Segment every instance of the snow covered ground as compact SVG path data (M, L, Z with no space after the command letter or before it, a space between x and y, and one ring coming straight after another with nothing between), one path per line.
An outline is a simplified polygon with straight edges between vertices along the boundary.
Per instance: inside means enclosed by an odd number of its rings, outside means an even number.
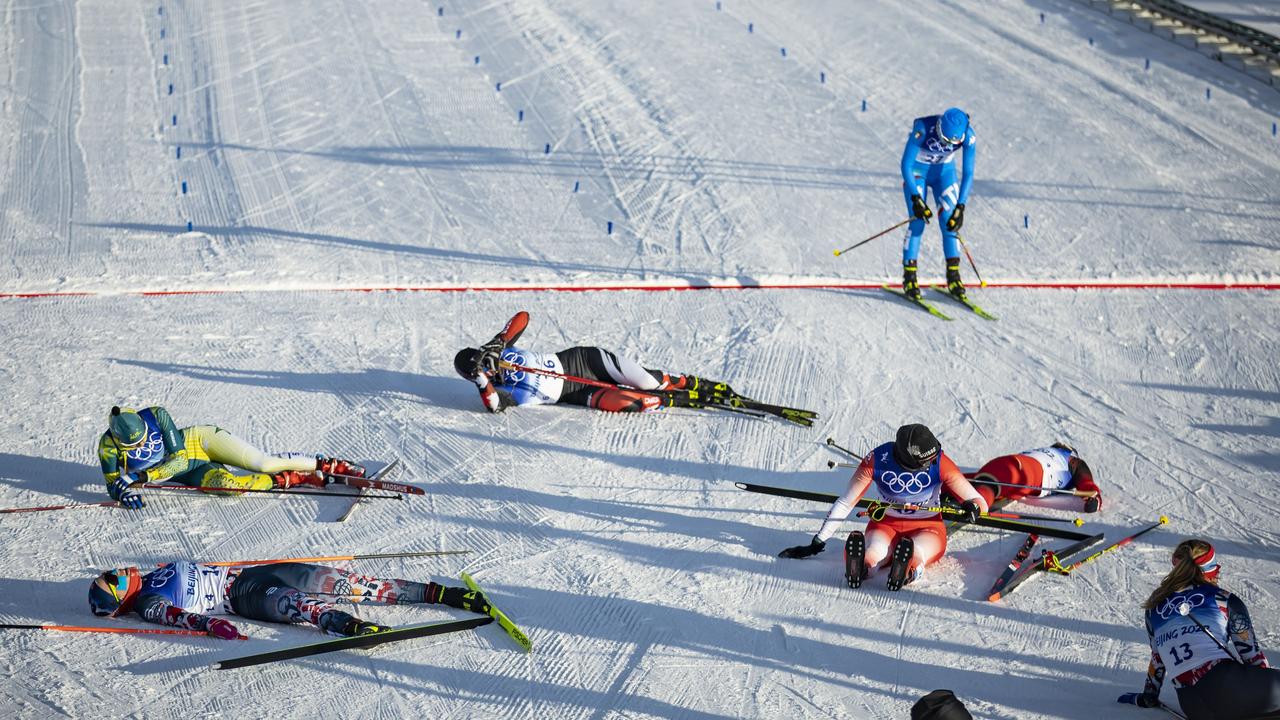
M1280 463L1280 374L1275 361L1280 298L1268 291L994 289L977 295L1001 320L941 322L877 290L524 293L332 293L315 288L788 279L896 280L900 235L835 259L830 252L896 222L903 212L897 163L911 118L960 103L982 138L965 234L987 279L1277 281L1280 243L1280 94L1238 72L1067 0L902 3L628 2L589 0L172 3L8 2L0 35L0 293L87 292L86 296L0 299L0 373L9 403L0 419L0 507L104 500L92 450L111 404L164 404L180 424L216 423L269 450L403 458L399 479L423 484L425 498L364 506L348 523L334 524L344 501L151 498L144 514L86 509L0 518L0 617L6 622L92 623L84 593L97 568L159 561L470 547L460 559L361 564L369 572L426 579L471 572L531 635L536 652L523 656L498 628L245 671L208 671L215 659L315 639L307 630L245 621L251 642L15 632L0 634L0 707L18 715L303 716L359 710L374 717L905 717L912 701L934 687L954 688L979 718L1129 718L1114 697L1140 688L1147 654L1137 606L1167 569L1169 550L1185 535L1206 535L1225 557L1224 584L1247 601L1268 650L1280 647L1280 529L1271 510ZM1066 578L1037 578L997 605L982 599L1020 538L979 532L956 535L942 564L904 592L841 589L838 550L801 562L774 557L816 531L826 507L738 492L733 481L839 491L848 475L826 470L828 435L865 451L906 421L927 422L961 465L1065 438L1098 471L1107 505L1094 527L1115 539L1165 513L1172 525ZM457 347L489 337L518 308L534 316L525 343L537 350L596 343L663 368L721 378L749 394L822 412L814 429L689 410L626 418L577 409L533 408L490 417L450 366ZM452 610L370 607L367 616L396 625L447 617ZM929 229L921 268L941 276L937 235ZM238 290L224 295L146 296L141 291Z

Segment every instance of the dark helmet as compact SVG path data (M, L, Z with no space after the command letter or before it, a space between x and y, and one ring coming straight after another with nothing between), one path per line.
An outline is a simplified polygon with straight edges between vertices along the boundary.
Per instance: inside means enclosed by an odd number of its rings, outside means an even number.
M455 355L454 362L455 371L461 376L468 379L473 380L477 377L476 367L481 355L481 350L474 348L464 348Z
M130 609L134 598L141 588L142 580L138 567L127 567L109 570L102 573L91 583L88 596L91 610L97 616L115 616Z
M921 469L932 463L939 455L941 451L940 444L929 428L921 424L908 424L900 427L897 432L894 447L894 456L899 464L908 469Z
M109 416L109 431L113 438L122 446L129 447L139 444L146 436L146 424L135 409L113 406Z

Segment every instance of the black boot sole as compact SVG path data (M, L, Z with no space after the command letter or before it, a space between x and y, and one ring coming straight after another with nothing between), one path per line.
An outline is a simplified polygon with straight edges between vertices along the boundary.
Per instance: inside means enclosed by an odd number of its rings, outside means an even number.
M860 531L852 531L847 539L845 546L845 576L848 586L855 589L859 588L865 577L865 537Z
M909 567L914 551L914 541L907 536L899 540L895 547L887 584L888 589L892 591L899 591L907 582L907 576Z

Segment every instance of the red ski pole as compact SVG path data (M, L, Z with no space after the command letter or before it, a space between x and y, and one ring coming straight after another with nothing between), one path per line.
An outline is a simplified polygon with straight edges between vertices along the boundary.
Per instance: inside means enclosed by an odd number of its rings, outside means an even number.
M118 502L112 501L105 501L97 503L76 504L15 508L0 509L0 514L49 511L69 509L106 507L122 507Z
M0 624L0 629L29 629L47 631L100 633L137 634L159 634L210 637L205 631L185 629L115 627L52 625L24 624ZM238 639L248 639L247 636L241 635Z
M237 494L266 494L278 496L301 496L306 495L328 497L342 497L351 498L356 496L351 494L341 493L334 493L318 490L311 491L307 490L259 489L224 487L201 487L147 483L139 486L144 489L177 492L212 494L230 493ZM358 496L362 499L389 499L404 500L401 495L366 495Z

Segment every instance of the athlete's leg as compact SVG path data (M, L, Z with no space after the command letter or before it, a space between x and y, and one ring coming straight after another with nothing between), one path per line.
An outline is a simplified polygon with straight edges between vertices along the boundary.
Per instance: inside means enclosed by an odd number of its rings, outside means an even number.
M957 233L947 229L946 225L958 201L959 187L953 162L932 167L928 175L928 188L932 190L935 203L938 207L937 217L942 239L944 258L958 262L960 254Z
M1189 720L1210 720L1220 718L1273 718L1280 714L1280 670L1243 665L1237 662L1227 661L1218 664L1192 686L1176 690L1180 703Z
M237 475L232 473L225 467L219 464L207 463L204 470L200 475L198 482L189 484L204 488L217 489L228 489L228 492L215 492L210 494L236 495L231 489L264 490L274 488L276 484L272 476L261 473L257 473L246 475Z
M591 393L588 402L589 407L608 412L644 412L656 410L662 406L662 399L655 395L622 388L598 389Z
M975 475L972 483L989 505L997 498L1003 498L1012 501L1037 493L1037 489L1027 486L1028 478L1023 472L1015 456L1007 455L992 459L982 466ZM984 479L1002 483L1025 486L1025 489L984 483Z
M241 571L229 588L228 596L233 612L247 618L280 623L309 623L330 634L343 635L358 622L354 616L335 608L332 603L303 591L289 583L307 573L297 564L252 566Z
M913 219L909 225L909 232L904 242L902 259L904 265L916 265L918 258L921 240L926 226L926 221L922 219ZM908 217L913 217L912 191L904 182L903 191ZM919 180L922 176L918 170L916 176Z
M924 566L935 563L944 556L947 545L945 528L940 518L928 521L921 521L917 527L906 534L914 540L914 553L909 566L909 572L917 576Z
M898 536L892 520L872 521L867 525L865 533L866 540L865 563L868 569L868 573L884 563L888 557L894 540Z
M209 458L215 462L260 473L273 474L288 470L303 472L310 472L317 469L316 458L312 456L295 455L287 457L269 455L223 429L211 426L201 426L201 436L203 447Z

